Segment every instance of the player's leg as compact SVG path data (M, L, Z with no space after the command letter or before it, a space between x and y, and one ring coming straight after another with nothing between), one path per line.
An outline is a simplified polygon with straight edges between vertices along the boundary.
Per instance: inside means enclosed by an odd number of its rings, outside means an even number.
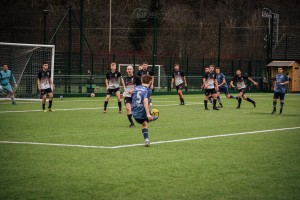
M182 85L178 85L180 86L177 86L177 92L179 96L180 100L180 105L184 105L185 103L184 104L184 99L182 91L182 87L183 89Z
M278 114L282 114L283 107L284 105L284 101L285 93L280 93L280 113Z
M46 102L46 96L47 94L45 90L43 89L41 90L42 100L42 108L44 112L47 112L47 110L45 110Z
M253 104L254 108L256 107L256 102L248 97L247 96L244 92L243 99Z
M148 147L150 146L150 142L148 134L148 123L146 119L142 124L142 132L145 142L145 146Z
M220 88L219 91L217 93L217 98L219 105L219 107L223 107L220 96L222 90Z
M131 105L131 97L125 97L124 100L127 113L127 116L130 123L130 127L129 125L130 129L132 127L134 127L134 123L132 118Z
M210 94L208 90L206 88L205 92L204 101L205 110L209 110L207 105L209 97Z
M106 113L106 109L107 109L108 102L112 93L111 89L108 89L106 94L106 98L104 104L104 111L102 112Z
M271 114L277 113L276 112L277 101L279 97L279 93L275 92L274 91L273 100L273 110Z
M115 92L118 104L119 109L119 113L122 113L122 106L121 102L120 91L118 90L116 91Z
M12 101L12 104L15 105L16 105L15 97L14 92L10 84L9 84L5 86L3 86L4 91L8 91L7 92L9 95Z
M54 111L52 109L53 95L52 91L48 93L49 99L48 111Z
M220 110L216 107L217 97L218 97L217 93L215 89L214 90L213 88L211 93L213 97L213 109L216 110Z
M239 91L238 98L238 104L237 109L240 109L241 104L244 93L244 89L242 89Z

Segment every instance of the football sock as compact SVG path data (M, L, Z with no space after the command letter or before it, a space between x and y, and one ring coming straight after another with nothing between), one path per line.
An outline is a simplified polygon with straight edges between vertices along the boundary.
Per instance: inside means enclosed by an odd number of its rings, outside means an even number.
M238 107L240 107L242 100L241 98L238 98Z
M230 98L237 98L234 96L230 95Z
M216 104L217 100L214 99L213 102L213 108L216 108Z
M276 110L276 106L277 102L273 102L273 110Z
M184 100L185 99L181 98L180 99L181 104L184 104Z
M280 102L280 108L282 109L284 105L284 102Z
M144 139L148 139L148 129L147 128L144 128L143 127L142 132Z
M204 101L205 108L207 108L207 102L209 101L205 100Z
M108 101L105 101L104 106L104 110L106 110L108 103Z
M118 102L119 111L123 110L122 109L122 105L121 102Z
M217 99L220 105L222 105L222 103L220 97L218 95Z
M246 99L245 100L252 103L254 102L252 99L248 98Z
M45 109L45 104L42 104L42 107L44 111Z
M132 118L132 114L128 114L130 115L127 115L128 119L132 125L133 123L134 125Z
M50 99L49 102L48 108L50 109L52 106L52 101Z
M211 104L212 102L212 96L210 96L209 99L208 99Z

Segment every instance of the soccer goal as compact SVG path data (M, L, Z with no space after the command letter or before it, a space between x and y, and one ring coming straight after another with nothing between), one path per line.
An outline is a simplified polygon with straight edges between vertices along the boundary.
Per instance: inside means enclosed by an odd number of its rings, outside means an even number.
M161 88L161 87L165 87L167 84L166 85L166 80L162 77L165 77L165 73L163 65L155 65L154 70L155 83L154 87ZM122 76L125 77L126 77L126 69L128 65L134 66L134 64L118 64L118 71L121 72ZM136 74L138 70L138 64L135 64L135 70L134 74ZM152 65L148 65L148 69L151 69L152 71Z
M28 99L38 99L39 95L37 87L37 78L39 70L41 70L43 62L47 62L51 71L51 78L53 82L54 76L54 67L55 45L28 44L16 43L6 43L0 42L0 57L1 71L4 64L7 64L15 78L17 83L17 88L14 88L15 94L17 98ZM7 97L7 93L3 90L0 94L0 99L4 99Z

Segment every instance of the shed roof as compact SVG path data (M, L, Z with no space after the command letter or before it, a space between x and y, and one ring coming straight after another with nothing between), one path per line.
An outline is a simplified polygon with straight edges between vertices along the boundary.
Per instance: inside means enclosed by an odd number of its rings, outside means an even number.
M272 61L272 62L267 65L268 66L270 66L281 67L279 66L284 67L289 67L293 65L295 63L299 64L295 61Z

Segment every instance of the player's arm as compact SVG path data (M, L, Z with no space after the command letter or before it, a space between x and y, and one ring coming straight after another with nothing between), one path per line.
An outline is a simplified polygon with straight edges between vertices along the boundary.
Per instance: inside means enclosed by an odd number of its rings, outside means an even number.
M207 78L203 77L203 88L206 89L207 88L206 79Z
M175 87L174 86L174 77L172 77L171 82L171 88Z
M187 84L186 77L184 75L183 79L185 87L187 86Z
M123 77L121 75L120 79L121 79L122 86L123 84L124 92L126 88L125 86L125 83Z
M220 87L226 83L225 77L220 85L217 85Z
M11 77L10 78L13 83L14 83L15 87L17 87L17 83L15 79L13 74L12 73L11 71Z
M106 90L108 90L109 82L109 73L107 73L106 78L106 82L105 80L106 86Z
M276 88L276 80L274 80L273 83L273 89L275 92Z
M108 84L108 79L106 79L106 90L108 90L108 86L109 82Z
M149 102L148 97L145 97L144 100L144 106L148 120L151 121L153 120L152 116L150 115L149 106Z
M218 83L216 78L214 81L215 85L215 89L218 90Z
M248 77L248 81L249 80L256 86L259 84L252 79L253 78Z
M234 83L234 81L232 79L230 82L230 86L231 88L235 88Z
M289 81L287 77L286 77L284 82L279 84L284 85L285 85L289 83Z
M154 75L152 75L152 78L151 89L155 88L154 87Z

